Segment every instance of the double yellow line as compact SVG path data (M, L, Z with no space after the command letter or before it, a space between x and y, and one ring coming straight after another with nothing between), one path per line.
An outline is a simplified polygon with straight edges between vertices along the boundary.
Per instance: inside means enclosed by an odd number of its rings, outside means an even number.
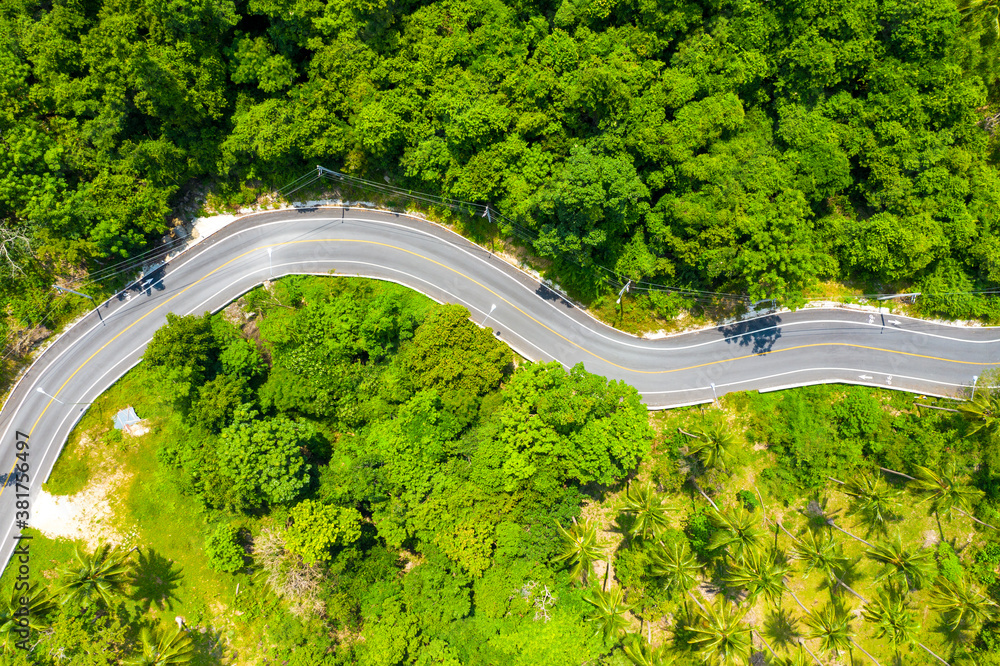
M838 346L883 352L930 360L977 366L995 365L996 363L964 361L848 343L831 342L802 345L740 356L667 370L641 370L626 367L609 360L569 339L537 319L479 281L445 264L410 250L382 242L350 239L311 239L285 242L261 246L238 255L214 269L133 322L92 354L64 381L53 396L58 396L68 383L98 354L139 323L194 287L239 259L271 247L308 243L357 243L378 246L408 254L447 270L478 286L549 332L592 357L618 369L637 374L667 374L689 370L761 356L809 348ZM50 398L29 431L30 436L52 403ZM6 486L0 492L1 497ZM14 470L13 465L8 475Z

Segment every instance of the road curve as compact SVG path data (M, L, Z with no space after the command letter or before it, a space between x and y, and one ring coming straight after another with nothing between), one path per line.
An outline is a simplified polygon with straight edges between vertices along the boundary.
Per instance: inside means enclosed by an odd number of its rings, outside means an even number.
M61 335L28 370L0 412L0 471L5 482L0 497L0 559L6 565L15 546L17 506L26 485L31 503L85 407L72 404L91 402L140 360L145 346L168 313L186 314L217 310L270 277L307 273L373 277L401 283L440 301L464 304L477 324L484 321L519 354L533 360L556 360L568 367L582 362L590 372L625 381L638 389L651 409L711 401L714 394L750 389L769 390L797 385L836 382L863 384L936 395L957 395L985 368L1000 363L1000 332L988 327L960 328L897 316L831 309L785 313L657 340L638 339L600 323L535 280L484 249L435 224L409 216L364 209L312 208L257 214L240 219L180 255L145 281L106 303ZM28 478L18 487L13 473L18 435L28 434Z

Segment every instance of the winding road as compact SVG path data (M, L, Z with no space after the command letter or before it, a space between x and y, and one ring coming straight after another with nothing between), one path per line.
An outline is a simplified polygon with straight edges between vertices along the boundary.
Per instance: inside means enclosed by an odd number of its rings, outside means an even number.
M305 208L257 214L241 218L194 246L68 329L43 353L23 377L0 412L0 468L4 482L0 498L0 563L9 561L18 534L16 501L32 501L51 471L66 438L87 407L75 404L91 402L139 361L147 343L168 313L187 314L218 310L267 279L290 274L357 275L394 281L419 291L440 302L459 303L467 307L477 325L485 321L501 339L526 358L572 365L582 362L588 371L635 385L651 409L712 401L714 395L749 389L766 390L830 382L862 384L935 395L959 395L987 367L1000 364L1000 332L987 327L954 327L905 317L835 309L816 309L766 316L730 325L654 340L639 339L606 326L522 272L478 246L433 223L404 215L363 209ZM17 439L26 433L28 474L17 486L14 469Z

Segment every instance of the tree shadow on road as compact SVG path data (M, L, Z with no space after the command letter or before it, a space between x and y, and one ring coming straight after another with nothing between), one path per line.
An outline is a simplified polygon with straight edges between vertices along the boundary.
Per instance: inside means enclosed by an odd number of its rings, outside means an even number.
M771 351L775 343L781 336L781 329L778 327L781 321L781 317L777 315L768 316L748 321L740 322L718 328L719 332L723 334L728 344L737 344L742 347L751 347L754 354L761 354Z

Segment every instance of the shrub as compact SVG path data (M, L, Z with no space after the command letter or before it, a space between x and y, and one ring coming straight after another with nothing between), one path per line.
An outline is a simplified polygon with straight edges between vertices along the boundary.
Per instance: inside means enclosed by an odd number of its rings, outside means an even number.
M747 510L753 512L761 506L757 496L752 492L748 490L741 490L736 493L737 500L740 501Z
M218 525L206 540L205 549L211 566L214 570L232 574L244 567L244 548L239 544L238 529L230 525L224 523Z

